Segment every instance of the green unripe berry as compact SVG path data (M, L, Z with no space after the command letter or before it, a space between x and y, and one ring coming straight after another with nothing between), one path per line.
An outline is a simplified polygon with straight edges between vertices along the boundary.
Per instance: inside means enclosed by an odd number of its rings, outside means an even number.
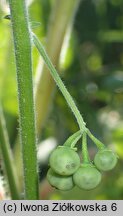
M79 168L80 164L80 159L77 153L69 147L65 146L61 147L59 147L53 151L50 157L49 162L51 167L56 173L60 175L67 176L71 175Z
M114 168L117 162L117 155L113 152L111 150L105 149L101 149L103 150L99 150L97 154L96 154L94 159L94 163L97 168L102 171L106 171L110 170Z
M48 171L47 176L48 182L49 182L51 186L55 187L56 189L63 190L71 190L74 186L73 180L72 176L62 176L57 174L50 168Z
M101 179L101 173L94 167L96 166L90 165L85 165L83 164L74 174L73 176L73 180L76 186L77 186L82 189L89 190L93 189L100 183Z

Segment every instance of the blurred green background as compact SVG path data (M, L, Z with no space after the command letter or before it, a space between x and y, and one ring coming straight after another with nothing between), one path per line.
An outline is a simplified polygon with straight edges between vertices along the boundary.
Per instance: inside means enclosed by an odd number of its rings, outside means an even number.
M95 190L89 191L80 190L76 187L72 190L68 192L60 192L50 187L45 178L48 167L48 160L40 164L40 177L41 199L93 199L123 199L123 0L81 0L74 18L67 26L66 32L61 43L61 48L55 65L58 69L64 82L75 101L86 122L88 127L93 133L97 137L108 146L117 152L119 159L118 163L114 170L103 174L102 181L100 185ZM1 0L0 3L0 99L2 102L10 140L13 151L16 147L18 134L18 114L17 91L13 44L11 32L11 23L7 20L2 18L9 13L7 1ZM56 88L52 95L49 95L46 88L44 95L47 93L46 100L50 101L48 108L49 112L45 113L47 117L44 122L43 126L39 127L39 144L51 137L53 137L58 144L62 145L67 137L78 130L78 126L60 91ZM60 0L33 0L29 2L29 13L30 21L36 21L42 24L36 28L34 30L46 47L47 43L48 28L52 28L50 17L55 7L56 1L60 6ZM33 47L33 62L34 80L42 63L37 52ZM88 146L90 155L92 159L97 150L92 142L88 139ZM56 19L58 26L63 24ZM81 157L81 143L79 144L80 155ZM62 11L63 16L67 16L66 12ZM13 154L18 154L17 149ZM55 38L57 44L59 38ZM47 46L53 46L51 44Z

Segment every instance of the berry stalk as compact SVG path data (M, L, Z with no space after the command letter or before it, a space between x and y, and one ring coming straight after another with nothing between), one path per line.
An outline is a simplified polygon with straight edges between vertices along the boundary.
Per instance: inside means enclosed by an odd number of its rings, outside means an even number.
M87 135L84 131L82 138L82 153L83 163L90 163L90 160L88 152L87 143Z
M83 118L74 101L64 84L56 70L47 54L42 44L33 32L32 34L32 38L33 42L41 55L43 57L44 61L48 68L53 78L63 95L66 100L66 101L73 113L76 118L77 121L80 129L82 132L86 131L86 124L83 119Z

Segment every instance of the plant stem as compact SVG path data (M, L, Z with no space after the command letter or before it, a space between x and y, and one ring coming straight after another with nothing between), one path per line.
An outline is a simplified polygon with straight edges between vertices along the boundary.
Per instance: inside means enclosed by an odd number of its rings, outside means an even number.
M39 40L33 32L32 34L32 38L35 45L39 52L43 58L54 80L58 86L63 95L72 111L75 116L78 123L79 127L81 131L85 131L86 129L85 124L86 126L86 124L83 119L82 116L79 111L75 104L74 100L73 99L65 86L56 70L48 56L43 46Z
M31 46L30 35L28 23L28 17L27 12L26 5L24 0L19 1L15 0L9 0L10 5L11 17L13 33L15 53L16 64L17 76L18 89L19 111L20 133L21 142L22 146L23 157L24 177L24 188L25 190L24 199L30 200L34 200L38 199L38 176L37 167L36 144L35 121L34 107L33 96L32 72L32 65Z
M72 0L68 1L64 0L58 0L60 1L55 1L51 10L51 11L48 22L48 29L46 37L46 50L51 60L56 67L58 67L59 63L59 59L63 44L66 33L67 34L69 26L71 25L71 32L74 21L74 18L78 7L81 0ZM53 98L55 87L55 83L46 66L39 57L39 59L38 66L36 71L35 88L35 95L36 117L36 123L37 135L38 139L40 139L42 132L42 130L45 124L48 117L48 116ZM14 149L15 161L17 161L17 165L18 176L22 177L21 171L22 169L22 165L20 157L18 154L20 147L19 142L17 141ZM40 6L40 1L38 1L38 6ZM42 11L45 12L45 10ZM20 164L20 169L19 167Z
M0 144L2 155L4 160L4 164L5 170L7 177L9 185L11 195L12 199L17 200L19 200L20 199L19 194L18 186L17 181L17 179L15 171L14 163L10 146L8 135L6 127L6 125L4 117L1 106L0 107Z
M72 148L74 148L74 147L78 141L82 136L82 132L80 131L78 131L71 136L65 141L64 146L68 146Z
M81 0L72 0L68 1L64 0L55 0L53 5L48 23L48 29L46 37L46 51L51 60L54 66L55 65L57 69L59 64L59 59L63 44L65 36L68 31L68 29L71 25L71 32L74 21L74 18L78 7ZM36 75L35 84L36 82L35 89L35 97L36 109L37 117L36 122L38 137L40 137L47 118L49 113L49 107L50 107L53 100L55 85L55 83L46 66L40 59L38 65Z
M83 163L89 163L90 161L90 160L87 147L87 135L84 131L82 138L82 155Z
M105 145L94 136L89 130L88 128L87 133L90 138L96 145L98 149L102 149L105 148Z

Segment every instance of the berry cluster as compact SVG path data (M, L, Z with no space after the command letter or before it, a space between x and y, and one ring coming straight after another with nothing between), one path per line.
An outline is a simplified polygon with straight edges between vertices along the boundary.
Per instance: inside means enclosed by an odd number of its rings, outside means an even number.
M114 168L117 162L117 155L113 152L105 147L99 149L99 150L95 156L94 159L93 164L90 160L86 161L84 161L81 165L79 155L77 154L76 149L68 145L64 145L58 147L51 153L49 161L50 167L47 174L47 178L50 184L54 187L60 190L68 190L72 189L75 185L82 189L89 190L93 189L100 183L101 179L101 171L108 171Z

